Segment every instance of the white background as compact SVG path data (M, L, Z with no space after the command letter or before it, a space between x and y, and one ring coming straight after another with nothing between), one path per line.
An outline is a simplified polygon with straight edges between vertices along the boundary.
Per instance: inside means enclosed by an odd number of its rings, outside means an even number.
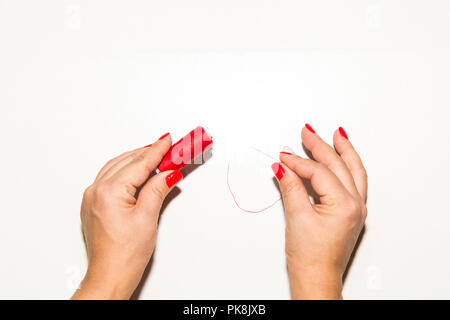
M369 214L366 231L345 283L344 298L450 298L450 259L448 247L450 237L449 166L450 1L388 1L364 0L342 1L195 0L143 1L26 1L0 0L0 218L0 298L69 298L86 267L85 250L80 230L79 211L82 193L108 159L130 149L149 144L168 130L176 140L196 126L203 125L215 132L214 156L179 183L179 192L163 212L152 266L137 298L247 298L282 299L289 298L284 252L284 221L281 203L261 214L247 214L236 208L226 187L226 167L230 163L230 181L243 207L259 209L279 197L270 172L271 159L253 155L253 146L275 157L285 144L303 156L299 131L307 121L330 143L333 131L342 124L364 160L369 176Z

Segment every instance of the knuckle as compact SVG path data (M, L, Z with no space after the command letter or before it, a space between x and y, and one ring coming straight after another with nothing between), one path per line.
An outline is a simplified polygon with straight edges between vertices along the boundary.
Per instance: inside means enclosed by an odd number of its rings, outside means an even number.
M103 182L100 184L94 185L91 192L91 196L88 205L91 209L95 209L95 211L102 212L104 211L104 207L105 209L108 204L108 201L111 197L111 195L113 192L112 184L108 182Z
M151 167L151 163L150 158L151 160L150 154L151 156L150 150L146 150L146 151L140 153L134 156L133 162L134 162L142 169L149 170L147 171L152 171L154 168Z
M368 212L367 206L363 203L360 205L361 209L361 216L363 220L363 221L367 218Z
M341 154L341 157L344 162L348 166L350 170L359 175L367 178L367 172L359 156L356 152L349 152Z
M337 163L341 163L341 159L340 158L334 151L329 151L331 152L327 152L324 156L324 162L328 165L334 165Z
M150 186L151 191L159 200L163 201L165 197L166 192L165 191L160 185L157 185L152 183Z
M320 142L312 147L311 152L316 155L321 157L322 158L326 161L334 161L339 157L335 150L328 144L325 141L321 140Z
M351 197L349 197L345 203L345 213L346 217L352 220L359 218L361 215L361 208L360 203Z
M361 165L360 171L362 176L366 179L368 179L368 177L367 170L362 166Z
M296 161L294 162L292 167L293 171L298 172L299 172L301 168L301 164L300 161Z
M110 183L106 182L104 182L94 187L92 192L93 198L96 202L97 201L106 199L108 195L111 191L111 187Z
M116 158L115 158L113 159L112 159L106 162L106 165L105 163L104 168L110 167L114 162Z
M144 162L145 160L145 153L141 153L133 155L134 161L139 162Z
M283 192L285 196L290 193L292 192L296 192L296 191L300 190L301 186L299 181L292 179L294 180L290 180L285 183L283 189L284 192Z
M91 199L94 187L92 186L94 185L92 185L88 186L84 191L83 194L83 198L87 200Z
M353 161L354 157L354 156L351 152L347 151L346 152L342 152L340 155L341 159L345 162L347 163L351 163Z

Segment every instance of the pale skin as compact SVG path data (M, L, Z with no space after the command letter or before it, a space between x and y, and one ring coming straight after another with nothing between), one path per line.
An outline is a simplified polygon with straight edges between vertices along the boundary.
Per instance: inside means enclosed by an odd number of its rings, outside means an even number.
M366 217L367 176L361 161L350 142L336 131L333 139L337 152L318 136L304 128L302 132L303 143L313 154L314 160L304 159L292 154L280 154L281 166L285 172L279 182L286 216L286 254L292 299L342 299L342 277ZM163 201L173 187L168 181L176 172L168 171L157 174L149 178L171 146L171 136L167 135L150 146L127 152L111 160L101 169L92 185L87 188L84 194L80 212L88 258L88 271L72 299L129 299L141 280L144 271L154 251L160 211ZM311 204L301 178L310 180L313 188L320 197L320 204Z
M142 278L143 273L152 255L155 245L159 214L163 201L170 190L165 180L173 171L168 171L157 174L148 180L149 176L156 168L171 146L171 139L169 135L146 148L142 148L125 153L110 161L102 168L93 184L86 189L83 197L81 209L81 218L88 256L88 269L79 289L74 294L72 299L129 299ZM137 199L135 192L141 188Z
M304 145L312 154L315 160L305 159L293 154L280 153L281 166L285 169L285 174L279 181L285 211L286 229L285 237L286 245L286 252L291 294L292 299L342 299L342 278L360 233L364 225L367 214L367 209L365 204L367 195L367 175L361 160L349 140L345 138L336 130L333 137L335 149L326 143L316 134L303 127L301 136ZM312 204L302 179L310 180L313 189L320 197L320 203Z

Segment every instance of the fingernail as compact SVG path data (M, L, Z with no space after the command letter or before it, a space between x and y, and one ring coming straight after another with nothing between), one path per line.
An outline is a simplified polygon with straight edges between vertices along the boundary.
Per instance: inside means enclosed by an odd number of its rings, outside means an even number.
M348 140L349 139L345 131L342 127L339 127L339 132L341 136Z
M147 145L143 148L146 148L152 146L152 144L148 144L150 145Z
M166 176L165 180L168 187L169 188L173 187L174 185L180 181L183 177L183 176L179 170L176 170Z
M315 130L307 123L306 122L305 126L309 131L315 134L316 134Z
M271 165L272 169L276 177L279 181L282 179L285 174L285 169L279 164L281 163L276 162Z
M170 134L169 133L168 131L167 133L166 133L159 138L158 140L162 140L163 139Z
M292 155L292 153L288 152L281 151L280 153L288 155Z

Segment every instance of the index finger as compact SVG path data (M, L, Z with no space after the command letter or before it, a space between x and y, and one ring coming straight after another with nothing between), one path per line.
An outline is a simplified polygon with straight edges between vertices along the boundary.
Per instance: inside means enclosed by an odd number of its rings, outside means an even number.
M302 158L296 155L290 154L280 153L280 160L300 177L311 181L311 185L316 193L320 196L321 203L332 206L336 205L336 202L345 201L348 197L352 197L342 183L333 172L324 165L313 160Z
M310 150L315 160L325 165L335 174L350 193L356 197L360 197L355 183L354 178L343 160L333 148L320 137L317 133L313 133L304 126L301 133L303 143L306 148Z
M164 156L169 150L171 146L171 139L170 134L162 139L154 143L151 148L148 148L135 157L132 161L123 167L113 175L112 179L120 182L129 184L136 188L140 187L149 177L152 171L156 169Z

